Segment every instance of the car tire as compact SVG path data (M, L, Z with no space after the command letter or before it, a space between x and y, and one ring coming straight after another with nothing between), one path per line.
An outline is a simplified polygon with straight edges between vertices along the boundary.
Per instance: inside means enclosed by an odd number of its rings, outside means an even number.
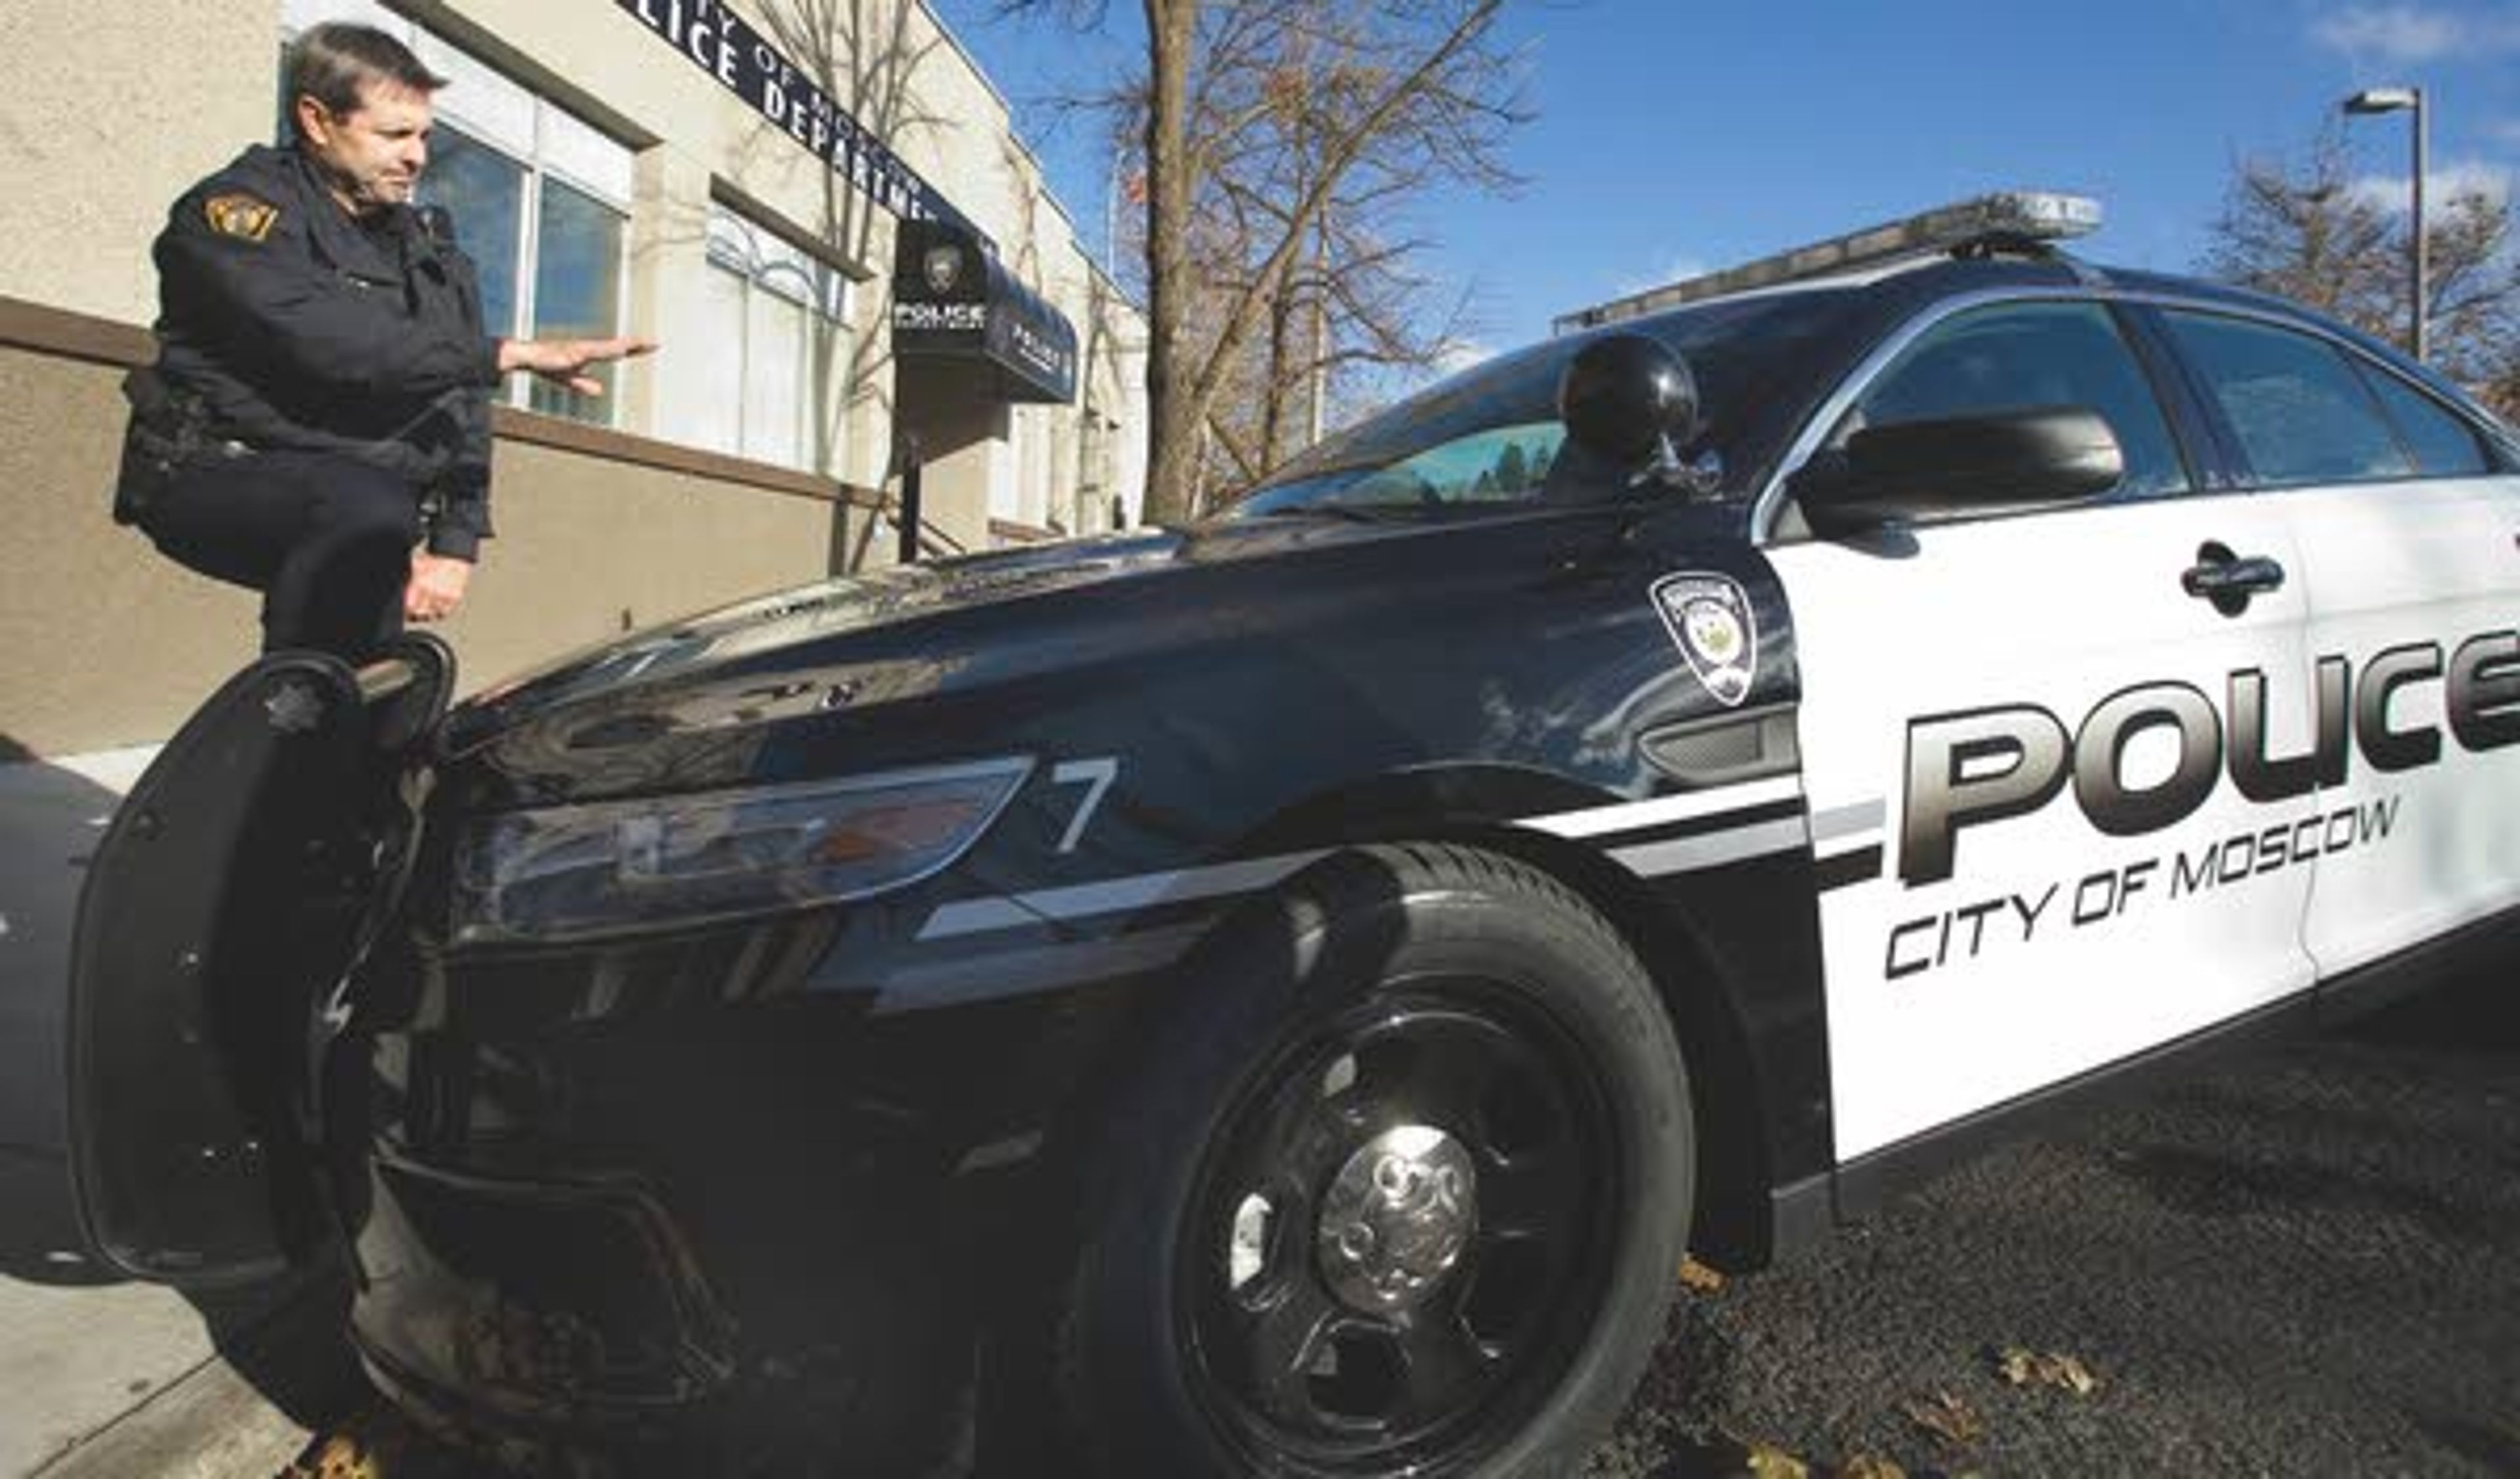
M1689 1226L1694 1166L1690 1098L1680 1049L1649 977L1620 935L1570 890L1526 863L1460 846L1359 849L1328 859L1220 930L1172 988L1181 994L1108 1100L1070 1189L1073 1225L1037 1340L1038 1370L1009 1374L1050 1403L1049 1446L1021 1456L1027 1470L1184 1479L1200 1474L1527 1476L1573 1473L1618 1415L1658 1340Z

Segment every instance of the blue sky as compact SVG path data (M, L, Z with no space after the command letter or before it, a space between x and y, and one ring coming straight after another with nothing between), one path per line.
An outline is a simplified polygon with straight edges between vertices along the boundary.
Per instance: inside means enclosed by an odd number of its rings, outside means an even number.
M1510 144L1510 162L1529 182L1509 200L1463 196L1429 203L1415 229L1441 244L1429 268L1475 293L1478 347L1505 347L1547 335L1552 316L1619 294L2002 187L2070 188L2101 199L2108 224L2081 250L2095 260L2184 272L2196 264L2236 158L2303 151L2356 87L2407 83L2428 90L2433 177L2483 180L2505 192L2520 167L2520 3L2357 5L2315 0L2118 0L2108 5L1902 3L1699 4L1685 0L1512 0L1506 32L1522 57L1525 100L1539 115ZM1133 56L1140 11L1130 0L1111 0L1105 30L1086 35L1043 18L995 19L992 0L930 0L1014 106L1017 122L1087 241L1102 239L1108 150L1094 124L1061 120L1044 100L1104 79ZM2356 118L2347 136L2366 187L2403 208L2408 165L2407 117Z

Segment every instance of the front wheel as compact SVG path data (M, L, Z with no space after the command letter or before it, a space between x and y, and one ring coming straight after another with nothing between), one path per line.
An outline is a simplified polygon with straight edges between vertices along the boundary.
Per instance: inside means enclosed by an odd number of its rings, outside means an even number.
M1689 1094L1680 1052L1647 974L1615 930L1561 885L1520 862L1461 847L1369 849L1332 858L1229 928L1203 951L1091 1154L1046 1377L1068 1442L1094 1474L1527 1475L1572 1471L1614 1419L1654 1348L1688 1226L1693 1164Z

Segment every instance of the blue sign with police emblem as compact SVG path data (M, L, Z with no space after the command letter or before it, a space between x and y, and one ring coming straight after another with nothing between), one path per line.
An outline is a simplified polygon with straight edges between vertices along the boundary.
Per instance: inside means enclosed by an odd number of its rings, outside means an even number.
M1737 707L1749 694L1756 673L1757 638L1754 615L1742 586L1727 576L1687 572L1658 579L1650 589L1660 618L1694 674L1717 700L1728 707Z

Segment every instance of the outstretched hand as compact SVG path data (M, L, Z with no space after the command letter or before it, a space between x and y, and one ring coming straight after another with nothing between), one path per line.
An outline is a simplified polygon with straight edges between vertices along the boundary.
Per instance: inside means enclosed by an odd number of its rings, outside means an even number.
M464 598L472 569L471 562L423 552L414 555L404 597L405 619L417 623L429 623L452 615Z
M603 384L583 372L591 365L644 355L657 348L656 341L638 337L623 336L604 339L568 339L545 341L502 340L497 350L500 371L524 370L550 382L588 396L602 395Z

